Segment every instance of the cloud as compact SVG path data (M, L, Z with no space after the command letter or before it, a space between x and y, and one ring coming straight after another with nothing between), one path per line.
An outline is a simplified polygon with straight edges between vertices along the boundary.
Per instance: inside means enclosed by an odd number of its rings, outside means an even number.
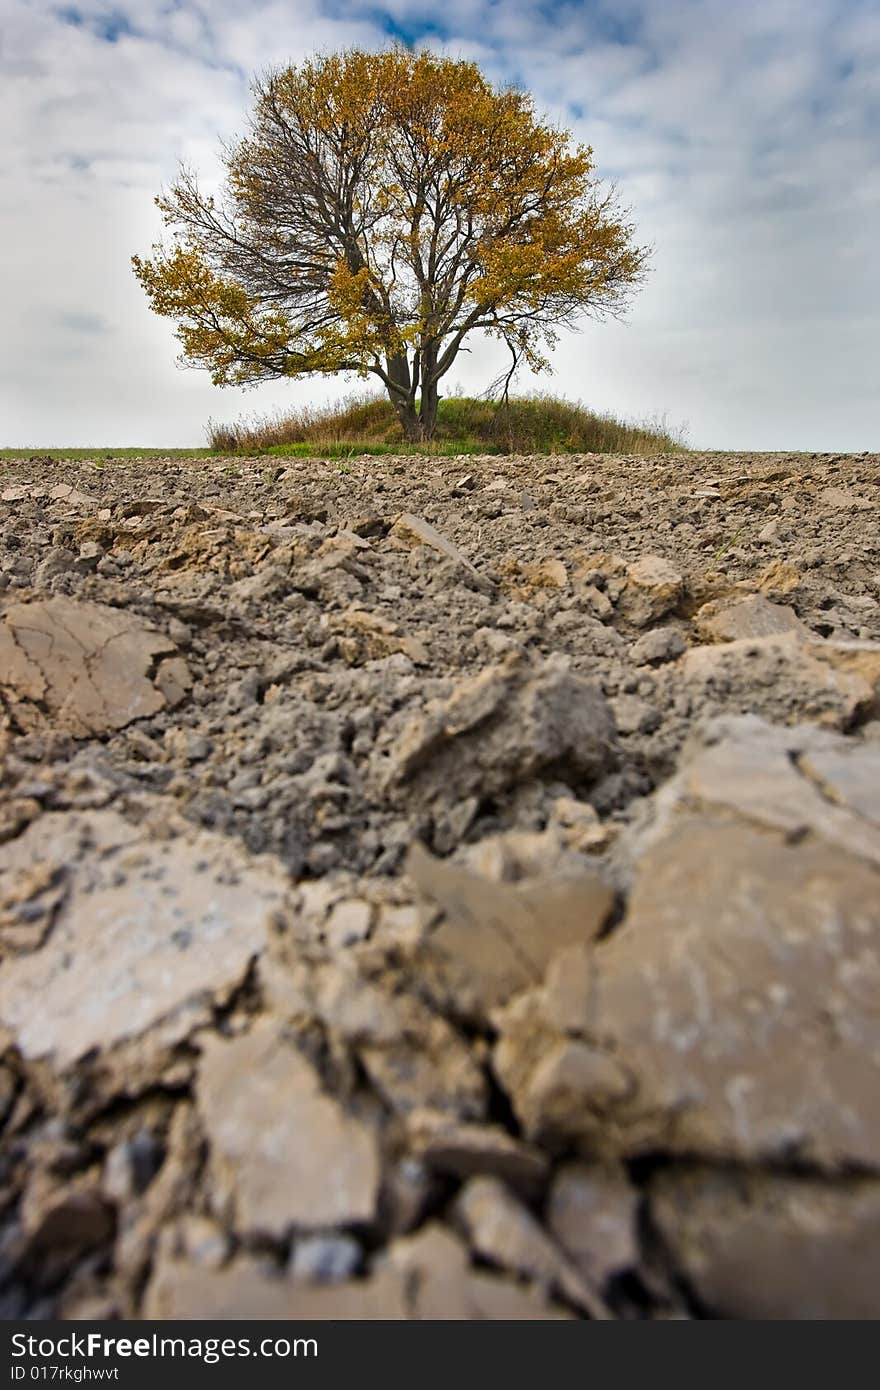
M183 158L216 180L218 144L242 128L250 74L268 64L345 46L378 47L396 40L477 59L494 81L516 81L534 91L538 105L594 147L599 173L617 183L644 242L654 245L653 272L626 324L587 325L558 344L552 388L631 416L667 410L673 422L689 420L693 442L710 447L833 449L877 448L874 336L880 297L874 246L880 197L879 13L871 0L681 0L577 0L573 4L518 0L393 0L362 4L355 0L127 0L54 5L45 0L7 0L0 60L0 214L4 247L2 296L8 329L0 349L0 443L201 443L204 419L334 395L340 384L320 381L221 393L199 374L178 369L173 327L152 317L128 266L132 251L145 251L161 230L152 198ZM455 371L463 387L480 390L496 372L495 348L480 345Z
M102 335L112 331L112 326L101 314L80 310L62 310L57 313L56 317L59 327L74 334L85 335Z

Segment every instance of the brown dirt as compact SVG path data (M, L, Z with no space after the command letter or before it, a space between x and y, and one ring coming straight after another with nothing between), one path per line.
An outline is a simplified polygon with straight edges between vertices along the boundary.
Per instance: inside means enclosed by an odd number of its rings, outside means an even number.
M0 466L0 1037L1 1041L0 1311L8 1316L310 1317L878 1317L880 1281L877 985L880 944L880 457L691 454L672 457L289 460L16 461Z

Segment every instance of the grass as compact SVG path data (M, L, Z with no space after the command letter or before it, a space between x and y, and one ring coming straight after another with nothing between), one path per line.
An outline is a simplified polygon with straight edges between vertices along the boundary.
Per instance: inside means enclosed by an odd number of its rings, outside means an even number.
M346 458L358 455L419 454L446 456L477 454L530 454L605 453L642 454L675 453L686 448L681 432L672 433L663 420L631 424L608 414L596 414L583 405L544 395L516 397L503 406L483 399L453 396L440 401L435 437L427 444L407 444L389 401L384 397L364 394L349 397L338 404L277 413L265 419L244 419L227 426L210 420L207 433L213 453L270 454L304 457Z
M65 448L22 446L18 448L0 448L0 461L48 457L60 460L89 461L99 466L117 460L131 458L182 457L209 457L213 451L209 448L117 447Z
M388 399L380 395L352 395L338 404L277 413L265 419L244 419L229 425L208 421L209 447L188 449L113 447L0 449L0 460L49 457L56 460L87 461L100 468L111 462L140 458L204 458L213 455L272 455L343 460L364 455L428 455L440 457L494 454L541 455L595 453L646 455L680 452L686 448L682 431L672 432L663 419L638 423L626 422L608 414L597 414L583 405L544 395L513 397L505 407L484 399L452 396L440 401L435 437L426 445L407 444Z

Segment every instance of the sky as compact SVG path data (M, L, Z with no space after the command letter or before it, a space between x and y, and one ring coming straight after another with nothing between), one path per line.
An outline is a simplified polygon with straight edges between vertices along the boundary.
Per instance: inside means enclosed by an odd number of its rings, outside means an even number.
M664 416L695 447L708 449L842 451L880 450L880 5L871 0L340 0L0 0L0 446L200 446L209 417L222 421L332 399L358 385L337 378L273 383L247 390L213 387L207 374L180 366L173 322L153 316L130 268L132 253L146 254L163 229L153 198L184 159L210 182L218 177L219 142L242 132L254 72L341 47L381 48L395 40L478 61L492 81L526 86L542 112L593 147L598 175L616 184L643 243L653 246L650 276L623 323L586 321L582 332L563 335L553 354L553 377L521 377L520 390L546 389L633 420ZM477 342L447 377L448 389L483 391L507 360L503 349Z

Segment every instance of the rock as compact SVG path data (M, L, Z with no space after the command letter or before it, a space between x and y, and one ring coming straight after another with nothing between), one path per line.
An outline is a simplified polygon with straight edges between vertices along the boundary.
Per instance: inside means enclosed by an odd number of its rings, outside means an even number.
M207 1319L225 1321L248 1320L402 1320L408 1316L404 1276L390 1268L365 1280L313 1285L303 1281L287 1280L268 1270L260 1259L240 1254L231 1264L220 1270L205 1269L162 1249L144 1296L144 1318L183 1321Z
M662 1173L650 1183L650 1211L673 1264L710 1317L768 1320L877 1319L880 1315L880 1183L875 1177L844 1177L835 1182L789 1173L758 1173L696 1166Z
M635 664L640 665L644 664L657 665L673 660L682 654L686 647L685 641L678 629L671 627L662 627L649 630L636 640L630 649L630 655Z
M425 520L408 512L404 512L397 518L390 532L391 536L407 545L418 544L427 545L438 551L457 565L470 576L477 588L482 592L492 596L495 587L488 578L481 574L462 551Z
M411 995L404 1001L395 1001L402 1036L395 1041L361 1043L358 1047L358 1056L376 1090L385 1102L398 1116L405 1117L422 1107L450 1114L459 1120L482 1120L487 1106L487 1086L479 1058L475 1057L458 1034L444 1018L433 1015Z
M77 511L90 510L96 506L96 500L90 496L84 494L69 484L58 484L49 490L50 500L64 504L66 511Z
M253 1237L282 1239L293 1230L369 1221L375 1215L379 1180L379 1164L375 1136L322 1089L317 1073L273 1019L259 1019L247 1034L230 1039L205 1038L198 1074L197 1101L209 1144L208 1181L213 1208L240 1233Z
M124 1140L114 1146L106 1155L102 1177L102 1190L110 1200L120 1206L141 1195L148 1186L161 1164L163 1156L162 1147L156 1136L148 1131L141 1131L129 1139Z
M115 1224L114 1208L96 1187L91 1186L87 1178L61 1190L56 1190L33 1211L25 1211L25 1252L23 1258L30 1263L51 1255L57 1260L60 1252L70 1260L102 1246L112 1238Z
M467 1252L450 1230L432 1221L412 1236L394 1241L383 1262L385 1267L405 1277L410 1303L410 1316L423 1320L540 1320L566 1318L566 1314L549 1303L538 1288L524 1288L508 1280L469 1268Z
M554 1179L547 1206L547 1224L557 1242L590 1287L600 1289L610 1280L636 1267L640 1262L637 1222L640 1194L628 1177L623 1165L615 1163L571 1163L560 1168Z
M628 567L626 574L626 584L618 605L618 611L634 626L645 627L675 610L683 594L684 582L682 575L668 560L658 555L645 555Z
M656 707L639 697L625 694L616 697L610 701L617 729L620 734L649 733L655 730L660 722L660 714Z
M102 558L104 553L102 546L92 540L81 544L75 563L76 569L81 573L93 573L97 568L99 562Z
M77 556L64 546L53 546L35 568L33 578L34 588L40 588L46 586L58 575L70 572L75 569Z
M787 562L780 560L775 560L765 567L755 581L755 585L759 591L766 594L773 593L783 596L794 592L800 587L802 580L801 573L793 566Z
M791 607L772 603L760 594L754 594L735 602L717 601L704 605L696 615L695 624L702 635L714 641L734 641L739 639L774 636L792 633L807 639L813 635L798 618Z
M547 1291L556 1290L593 1318L605 1319L610 1315L602 1301L570 1263L530 1213L498 1178L482 1176L469 1179L455 1201L455 1213L475 1254L501 1268L532 1279Z
M791 845L751 828L684 818L641 858L625 922L594 954L591 997L579 1031L586 1042L542 1043L543 1061L534 1063L541 1016L504 1019L495 1064L532 1139L551 1131L610 1153L634 1154L658 1148L719 1159L778 1161L792 1153L817 1166L876 1165L880 1159L880 1131L868 1099L880 1079L880 1028L867 1002L880 982L880 965L869 944L880 932L876 873L831 846L801 842Z
M613 614L613 605L607 594L594 585L582 585L579 590L579 599L589 610L593 616L602 622L609 621Z
M288 1268L292 1279L315 1284L337 1284L350 1278L357 1273L363 1258L363 1252L358 1242L350 1235L330 1233L301 1237L296 1240Z
M370 904L362 900L346 900L334 904L324 928L325 940L331 948L340 949L366 939L369 933L373 917L373 910Z
M39 864L65 877L66 893L46 942L30 954L8 959L0 966L0 1021L9 1030L23 1056L62 1075L79 1065L79 1077L93 1073L94 1103L107 1087L123 1086L129 1093L155 1080L171 1049L211 1016L215 1002L224 1002L239 986L285 902L285 878L274 866L247 860L238 846L221 836L179 828L174 839L154 840L111 810L84 813L46 813L3 850L7 868L26 871Z
M569 584L568 572L562 560L550 558L535 562L522 562L512 559L502 567L508 591L513 598L520 601L528 601L542 596L549 592L567 589Z
M551 958L571 943L591 941L601 930L613 905L613 892L597 875L587 874L567 880L528 880L519 884L493 883L455 865L433 858L421 845L412 846L406 862L406 872L415 884L443 912L443 919L431 931L424 944L423 956L433 967L456 1010L481 1018L516 992L541 980Z
M502 665L489 667L476 676L463 679L448 699L430 703L394 735L392 745L378 755L374 765L386 794L399 795L398 788L405 789L407 800L457 802L476 794L485 799L524 781L547 774L570 783L594 781L611 763L614 751L614 730L608 703L595 687L550 662L535 670L515 655Z
M682 455L355 459L343 474L322 460L139 459L136 466L14 459L0 485L26 491L0 506L0 1121L0 1313L19 1319L267 1318L562 1319L612 1313L620 1319L873 1315L877 1127L880 809L880 566L874 457ZM97 710L72 727L65 707L78 669ZM833 483L860 503L831 506L817 499ZM102 665L128 642L111 682Z
M781 636L743 639L711 646L691 648L681 659L681 671L689 688L698 691L707 702L744 711L759 706L761 712L784 721L808 718L831 728L849 728L855 719L870 716L880 701L880 644L868 642L834 642L815 638L808 641L793 633Z
M876 507L876 503L867 498L861 497L850 489L831 486L821 489L818 494L817 501L825 507L834 510L872 510Z
M194 1263L207 1270L218 1270L227 1263L232 1249L232 1243L226 1231L215 1222L204 1216L187 1214L178 1221L176 1231L184 1254Z
M806 741L806 749L799 754L798 767L818 788L824 800L840 806L880 827L880 745L863 747L841 739L822 743L817 739ZM820 818L827 837L837 839L846 848L856 848L863 838L855 830L849 818L835 817L813 799L814 821ZM866 847L868 857L874 859L869 840ZM829 830L829 820L834 828Z
M186 662L182 657L177 656L163 659L159 664L154 679L155 686L161 693L169 709L174 709L183 702L193 686L193 680Z
M480 1174L488 1174L500 1178L511 1186L529 1193L542 1184L548 1173L548 1160L540 1150L511 1136L498 1125L462 1124L434 1112L421 1110L413 1112L408 1121L408 1138L415 1151L430 1170L463 1179Z
M493 1053L493 1070L503 1090L509 1095L526 1137L555 1151L578 1141L586 1150L614 1155L617 1151L609 1138L616 1110L625 1104L635 1088L629 1070L605 1049L573 1037L561 1037L554 1021L549 1022L539 994L533 998L524 993L493 1017L500 1036ZM603 1142L595 1142L597 1133Z
M379 614L369 613L357 608L349 607L333 619L331 626L337 637L337 643L340 655L349 665L359 665L366 661L382 659L399 652L404 654L417 665L429 664L428 650L419 638L401 636L397 624Z
M788 729L774 727L754 716L722 719L705 727L701 738L695 739L678 772L654 797L652 825L640 833L639 845L643 850L666 834L678 818L697 806L710 812L733 812L747 822L780 832L792 843L809 834L880 868L880 836L875 828L880 820L880 782L876 749L851 744L851 740L804 725Z
M158 654L175 652L174 644L168 638L118 609L59 596L47 601L11 605L6 609L0 629L0 687L30 725L39 721L41 709L51 715L55 726L81 738L121 728L134 720L155 714L166 706L166 698L148 676Z

